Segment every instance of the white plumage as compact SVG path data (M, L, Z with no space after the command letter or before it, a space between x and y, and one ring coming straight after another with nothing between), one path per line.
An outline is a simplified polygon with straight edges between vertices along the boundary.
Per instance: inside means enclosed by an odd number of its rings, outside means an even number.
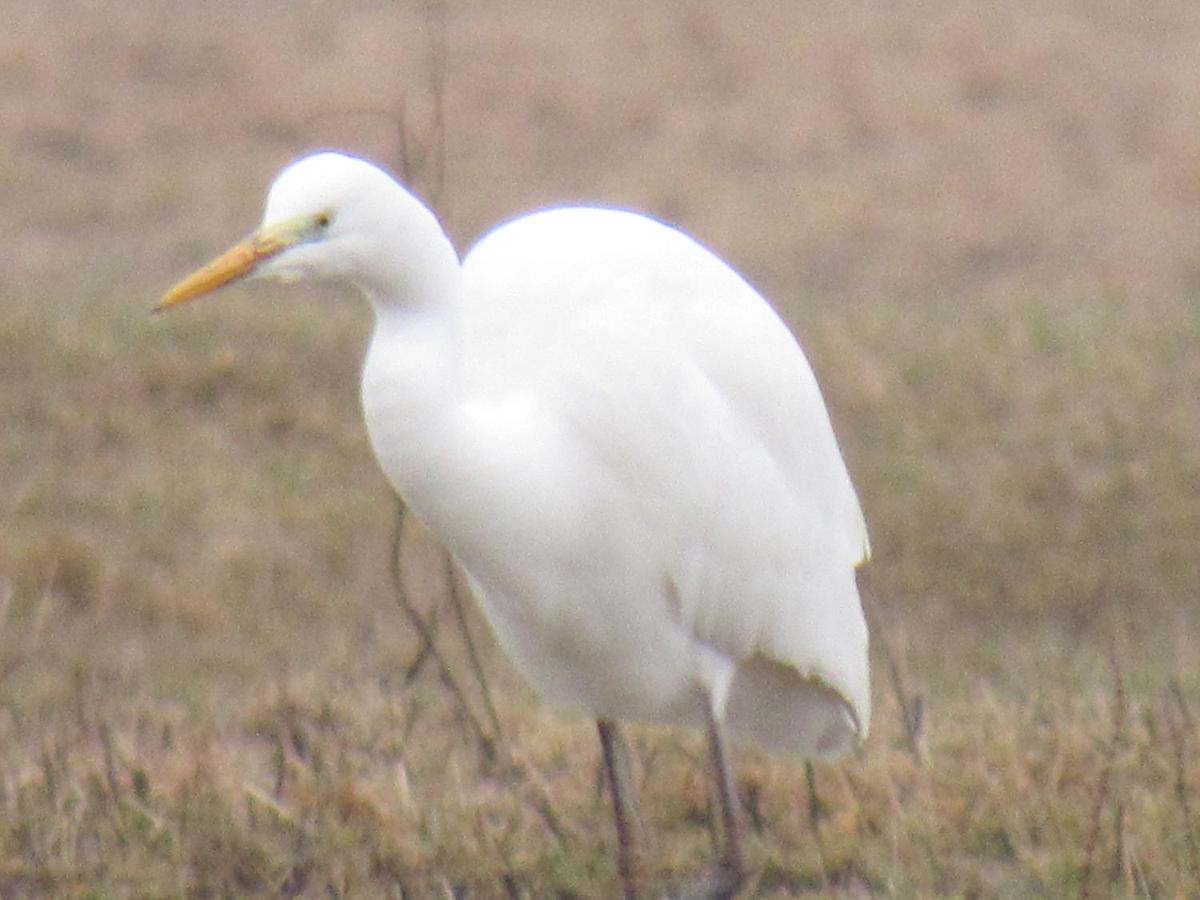
M853 571L870 553L864 521L814 376L799 346L772 308L730 267L680 231L635 213L595 208L553 209L518 218L487 234L461 263L432 213L389 176L364 161L328 152L300 160L283 171L270 191L263 228L242 249L252 263L209 267L168 294L168 306L243 274L335 277L357 285L375 306L376 322L364 369L361 397L372 445L385 473L407 503L462 564L501 643L542 696L606 719L633 719L703 726L707 716L772 749L826 757L843 752L865 736L870 714L867 636Z

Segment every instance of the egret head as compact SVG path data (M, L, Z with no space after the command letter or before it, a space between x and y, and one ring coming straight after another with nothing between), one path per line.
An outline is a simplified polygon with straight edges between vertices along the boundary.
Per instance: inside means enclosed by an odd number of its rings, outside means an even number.
M207 294L235 280L265 277L286 281L317 279L351 282L375 299L405 298L425 285L433 272L446 268L446 249L455 268L457 260L433 214L385 172L362 159L332 152L323 152L295 160L278 175L269 191L262 225L246 238L171 288L157 305L159 311Z

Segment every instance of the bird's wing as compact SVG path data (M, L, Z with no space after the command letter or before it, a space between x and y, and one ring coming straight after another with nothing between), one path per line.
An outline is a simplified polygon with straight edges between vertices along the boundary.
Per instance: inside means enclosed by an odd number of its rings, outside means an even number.
M816 378L794 337L768 303L723 261L682 233L643 216L615 210L573 208L543 212L500 227L477 246L465 261L467 274L482 285L465 293L474 301L465 312L465 329L472 344L472 378L484 389L501 394L544 374L550 359L573 359L576 373L598 378L623 353L633 357L639 345L652 356L659 348L653 344L668 331L673 351L702 374L793 482L823 510L855 565L871 554L864 517L840 453ZM582 349L599 357L594 364L574 355Z
M682 618L697 638L740 660L763 653L829 683L863 709L866 637L852 571L869 553L865 523L813 374L796 341L769 305L737 274L714 255L672 228L627 212L574 209L543 212L502 227L480 243L464 261L464 326L472 369L465 375L479 392L527 391L569 430L597 488L592 508L637 539L655 548Z

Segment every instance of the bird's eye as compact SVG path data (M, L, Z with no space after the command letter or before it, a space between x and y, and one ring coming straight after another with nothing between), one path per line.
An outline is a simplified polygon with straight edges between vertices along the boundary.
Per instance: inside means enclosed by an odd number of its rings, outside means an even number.
M318 214L315 219L315 225L322 230L330 226L333 217L331 212L326 211Z

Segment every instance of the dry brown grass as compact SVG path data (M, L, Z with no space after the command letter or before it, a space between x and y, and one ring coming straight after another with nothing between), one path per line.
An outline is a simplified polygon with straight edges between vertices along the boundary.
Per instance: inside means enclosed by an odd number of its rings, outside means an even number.
M802 764L743 751L736 761L754 822L755 895L1188 897L1200 894L1198 590L1200 586L1200 324L1195 227L1200 200L1200 8L1191 3L929 3L567 4L447 3L446 171L440 198L452 234L464 247L487 225L538 204L586 198L644 208L680 222L746 271L794 322L819 373L871 523L876 557L863 579L875 628L896 664L876 658L876 727L861 757L817 769L815 830ZM438 179L418 150L433 121L425 5L232 2L105 5L9 2L0 39L0 422L0 896L446 896L605 896L616 879L590 727L541 708L489 645L485 654L511 759L488 765L431 667L403 683L417 642L394 605L388 570L393 503L364 443L357 407L357 367L369 316L350 298L309 291L236 291L163 322L145 312L168 281L253 225L271 173L302 150L332 144L396 163L404 108L418 187L433 193ZM708 802L695 735L635 731L654 878L668 884L709 858ZM897 697L925 712L916 754ZM435 580L417 574L413 593L436 609Z

